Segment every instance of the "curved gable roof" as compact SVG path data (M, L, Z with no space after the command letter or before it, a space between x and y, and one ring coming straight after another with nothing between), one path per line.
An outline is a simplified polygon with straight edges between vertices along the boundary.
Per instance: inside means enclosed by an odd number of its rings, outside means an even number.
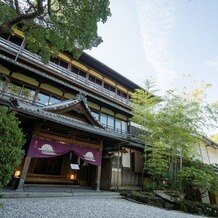
M73 110L80 114L84 114L86 117L90 122L92 124L99 127L104 128L100 123L99 121L95 119L96 118L92 116L91 111L88 106L86 97L83 94L79 93L74 98L57 103L51 105L45 106L41 109L51 112L56 112L61 114L62 113L68 112Z

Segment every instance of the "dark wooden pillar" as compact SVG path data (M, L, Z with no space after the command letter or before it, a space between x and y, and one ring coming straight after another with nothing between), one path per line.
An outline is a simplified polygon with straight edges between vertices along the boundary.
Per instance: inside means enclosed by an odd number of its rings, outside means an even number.
M97 184L96 191L100 191L100 187L101 173L101 166L98 166L97 169Z
M101 165L97 167L97 171L96 182L97 186L96 187L96 191L100 191L100 187L101 175ZM103 143L103 139L101 139L100 144L101 149L100 149L102 153ZM102 163L102 159L101 157L101 161Z
M17 190L21 190L22 189L25 182L26 177L28 170L31 159L31 157L26 157L25 160L21 174L18 185Z

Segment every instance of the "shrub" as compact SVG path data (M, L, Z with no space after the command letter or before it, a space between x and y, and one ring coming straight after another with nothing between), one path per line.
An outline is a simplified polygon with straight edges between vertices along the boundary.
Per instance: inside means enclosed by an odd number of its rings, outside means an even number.
M0 141L0 190L1 190L3 186L7 185L11 178L11 176L16 168L21 162L24 152L22 149L22 145L23 146L25 141L24 139L24 135L22 131L19 127L20 122L19 121L15 116L13 112L9 111L10 110L6 107L0 106L0 136L1 134Z

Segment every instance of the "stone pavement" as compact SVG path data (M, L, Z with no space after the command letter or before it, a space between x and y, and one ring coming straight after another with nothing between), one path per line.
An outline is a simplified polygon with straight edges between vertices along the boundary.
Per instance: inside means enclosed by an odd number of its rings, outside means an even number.
M0 207L0 218L17 218L15 217L23 218L57 218L61 217L66 218L70 218L74 217L79 218L101 218L122 218L127 217L132 218L136 217L153 218L183 218L200 217L179 212L175 211L170 211L146 205L136 203L119 198L107 198L95 196L86 196L81 197L68 197L56 198L58 197L50 198L31 198L9 199L1 199L0 202L3 206Z

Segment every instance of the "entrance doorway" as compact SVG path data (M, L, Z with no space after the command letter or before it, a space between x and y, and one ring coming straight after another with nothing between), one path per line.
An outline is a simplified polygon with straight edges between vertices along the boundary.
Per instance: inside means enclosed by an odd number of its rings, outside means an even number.
M70 185L74 185L84 187L89 187L96 188L96 179L97 167L93 165L87 163L81 160L79 166L79 170L72 170L70 166L70 157L72 156L68 153L57 157L45 158L32 158L29 167L25 183L28 184L47 184Z

